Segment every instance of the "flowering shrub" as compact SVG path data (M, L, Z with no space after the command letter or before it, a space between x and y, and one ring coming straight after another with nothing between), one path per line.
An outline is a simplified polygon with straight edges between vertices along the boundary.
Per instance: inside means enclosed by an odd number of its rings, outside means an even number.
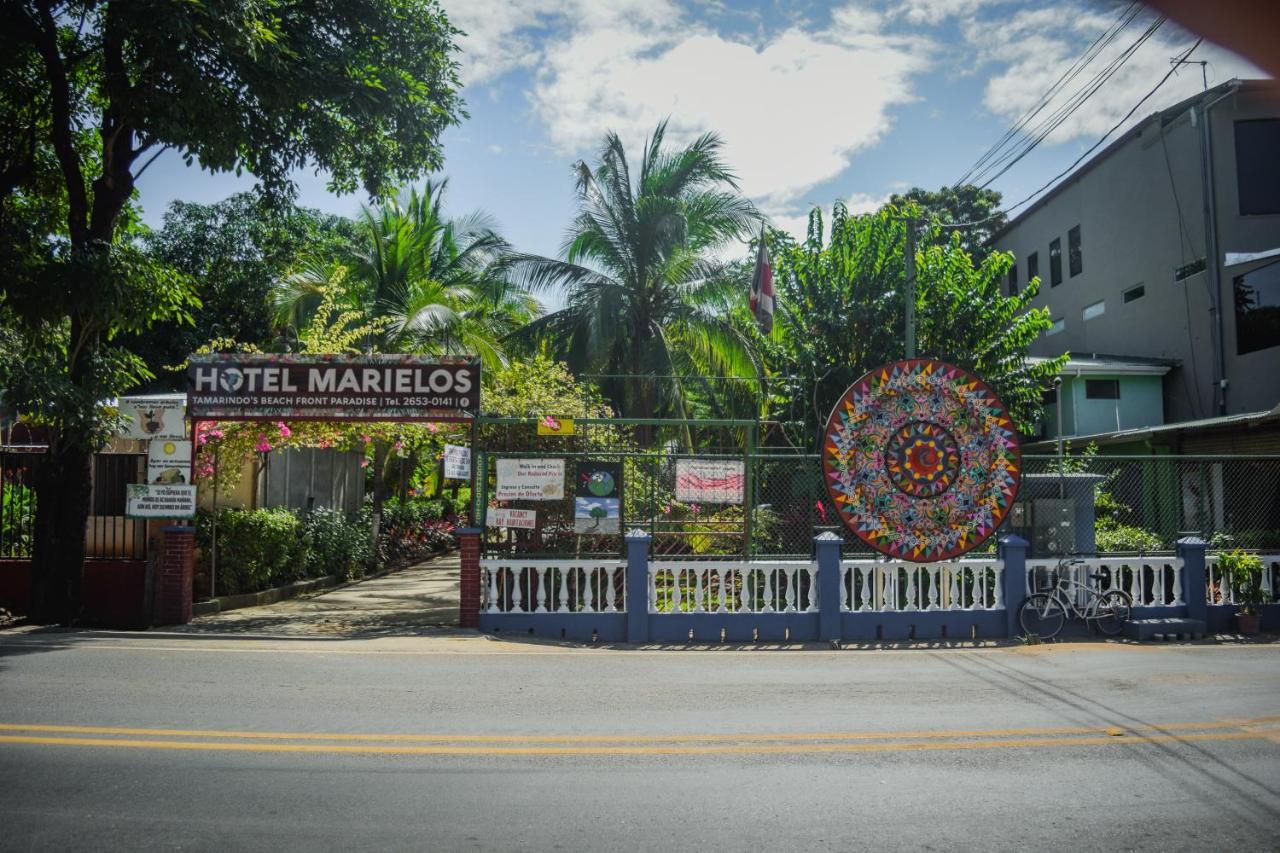
M310 511L302 518L302 534L308 544L307 577L338 576L349 579L360 576L372 565L374 557L370 541L370 527L367 519L349 520L343 512L327 508L318 508Z

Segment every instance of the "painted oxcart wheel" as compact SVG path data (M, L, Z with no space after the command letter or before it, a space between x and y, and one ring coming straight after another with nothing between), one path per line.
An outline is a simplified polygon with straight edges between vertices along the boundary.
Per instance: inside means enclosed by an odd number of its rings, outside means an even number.
M871 371L854 383L836 404L827 423L822 452L824 480L839 517L862 542L891 557L917 562L931 562L959 556L982 543L1000 526L1012 506L1020 483L1020 457L1015 427L1005 407L987 385L964 369L936 360L914 359L891 363Z

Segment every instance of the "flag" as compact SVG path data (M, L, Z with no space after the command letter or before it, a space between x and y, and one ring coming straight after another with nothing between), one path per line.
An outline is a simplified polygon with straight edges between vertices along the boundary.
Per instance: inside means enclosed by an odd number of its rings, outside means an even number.
M773 327L773 316L775 308L775 295L773 281L773 274L765 240L765 233L763 225L761 234L749 298L750 308L763 334L769 334Z

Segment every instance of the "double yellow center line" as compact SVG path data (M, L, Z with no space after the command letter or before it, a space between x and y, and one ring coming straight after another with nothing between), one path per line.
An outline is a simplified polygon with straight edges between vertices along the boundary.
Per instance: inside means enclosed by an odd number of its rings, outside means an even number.
M890 752L999 749L1255 740L1280 741L1280 715L1247 719L1135 726L1057 727L886 732L812 732L602 735L512 735L233 731L229 730L143 728L38 724L0 724L0 744L236 752L442 756L552 756L723 755Z

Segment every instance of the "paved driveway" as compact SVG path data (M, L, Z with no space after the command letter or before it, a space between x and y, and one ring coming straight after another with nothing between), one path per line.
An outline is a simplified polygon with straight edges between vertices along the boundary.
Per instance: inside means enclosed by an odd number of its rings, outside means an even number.
M457 631L459 591L459 562L456 554L450 554L373 579L356 582L334 590L265 606L246 608L197 618L189 625L166 630L195 633L280 635L294 637L363 637L447 634Z

